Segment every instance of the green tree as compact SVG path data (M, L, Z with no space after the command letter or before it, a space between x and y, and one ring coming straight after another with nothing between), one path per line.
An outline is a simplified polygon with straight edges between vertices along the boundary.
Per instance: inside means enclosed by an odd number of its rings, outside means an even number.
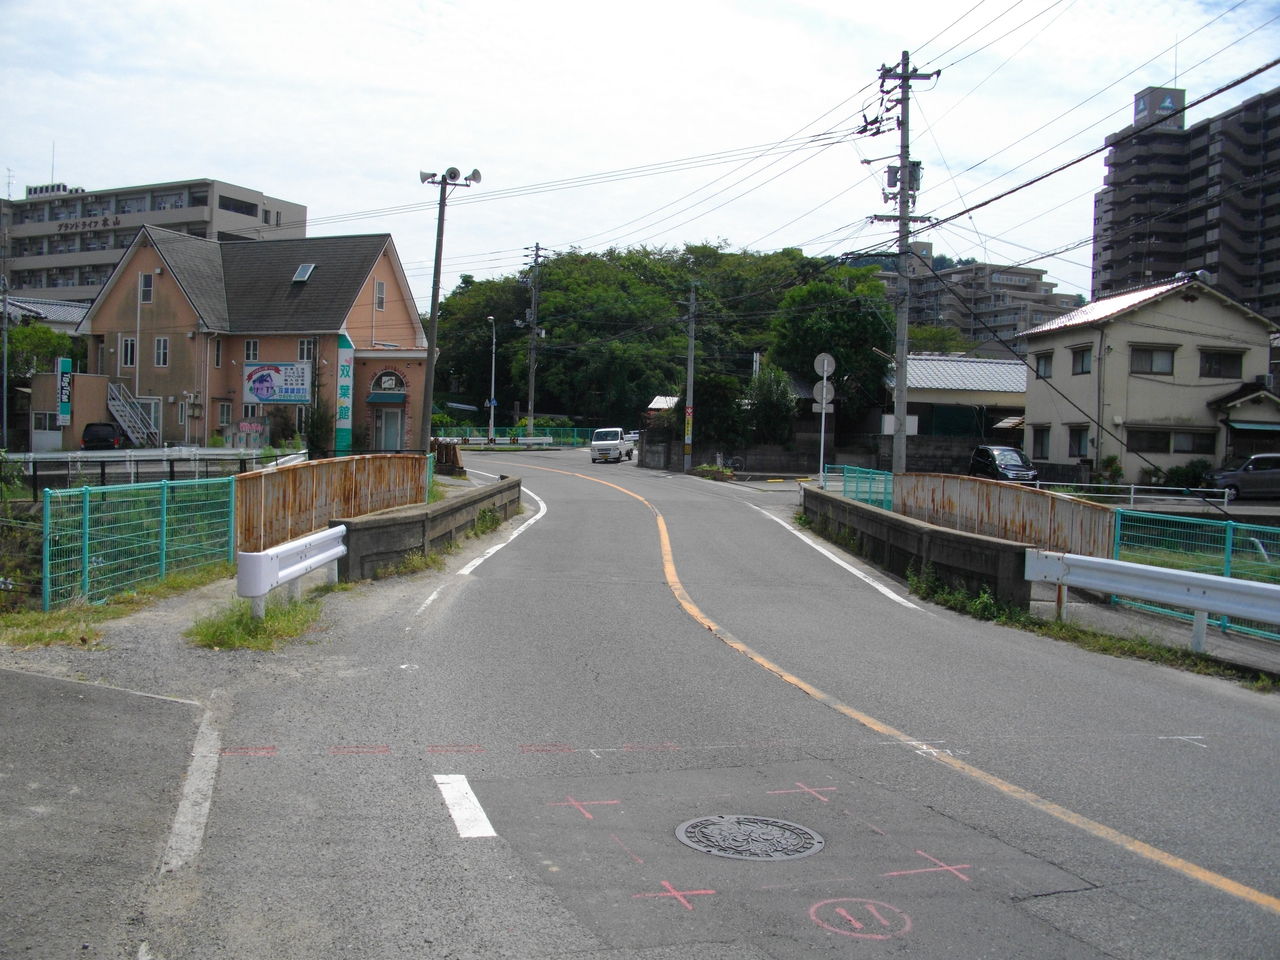
M54 359L64 356L75 358L76 350L72 339L68 334L54 330L41 324L10 327L8 334L8 375L10 384L29 385L32 375L37 372L52 371Z
M854 410L880 403L887 361L875 352L876 348L889 355L893 349L893 310L884 297L883 284L874 279L875 267L833 270L830 279L812 282L787 290L773 319L774 344L769 354L771 361L799 379L814 377L813 360L823 351L835 357L837 397L843 397Z
M954 327L936 324L911 325L908 332L909 349L913 352L928 353L961 353L970 349L975 345Z
M772 365L766 365L750 380L745 393L746 409L745 414L751 439L755 442L769 444L784 444L790 441L793 435L797 401L793 394L790 379L782 369Z

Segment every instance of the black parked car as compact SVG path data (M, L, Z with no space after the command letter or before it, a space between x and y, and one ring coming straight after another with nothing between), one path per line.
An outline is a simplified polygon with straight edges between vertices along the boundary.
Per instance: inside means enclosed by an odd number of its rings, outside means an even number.
M97 422L87 424L82 433L81 450L108 450L124 448L129 445L127 436L117 424L112 422Z
M972 453L967 475L1003 481L1032 482L1038 480L1038 471L1022 450L1011 446L980 445Z

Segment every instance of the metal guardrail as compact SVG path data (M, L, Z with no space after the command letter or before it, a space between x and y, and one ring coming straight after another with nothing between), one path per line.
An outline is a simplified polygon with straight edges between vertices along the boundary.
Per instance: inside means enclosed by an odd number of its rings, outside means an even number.
M1229 502L1226 491L1219 489L1195 489L1127 484L1058 483L1039 480L1026 485L1050 492L1059 493L1114 505L1133 505L1147 503L1208 503L1226 506Z
M1280 585L1079 555L1028 549L1026 553L1025 576L1027 580L1046 582L1184 607L1195 611L1191 649L1203 653L1208 612L1270 624L1280 624ZM1057 616L1061 620L1063 597L1059 592Z
M271 590L280 585L288 585L290 599L296 600L300 591L300 578L313 570L328 566L328 582L333 585L338 579L337 560L348 553L343 542L348 527L340 525L258 552L237 552L237 595L251 600L252 615L257 619L264 618L267 597Z

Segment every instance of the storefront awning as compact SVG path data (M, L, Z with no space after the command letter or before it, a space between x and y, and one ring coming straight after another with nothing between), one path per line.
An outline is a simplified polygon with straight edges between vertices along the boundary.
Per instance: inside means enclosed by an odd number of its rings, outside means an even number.
M1270 431L1280 431L1280 422L1260 422L1238 421L1227 421L1227 426L1232 429L1243 430Z
M394 404L403 405L405 402L405 394L402 392L372 392L366 399L366 404Z

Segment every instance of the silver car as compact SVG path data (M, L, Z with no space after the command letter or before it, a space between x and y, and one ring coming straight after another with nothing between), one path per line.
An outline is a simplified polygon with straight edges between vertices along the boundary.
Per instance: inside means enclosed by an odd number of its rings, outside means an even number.
M1228 500L1244 497L1280 498L1280 453L1260 453L1247 457L1238 457L1224 463L1223 467L1206 474L1205 481L1208 486L1226 491Z

